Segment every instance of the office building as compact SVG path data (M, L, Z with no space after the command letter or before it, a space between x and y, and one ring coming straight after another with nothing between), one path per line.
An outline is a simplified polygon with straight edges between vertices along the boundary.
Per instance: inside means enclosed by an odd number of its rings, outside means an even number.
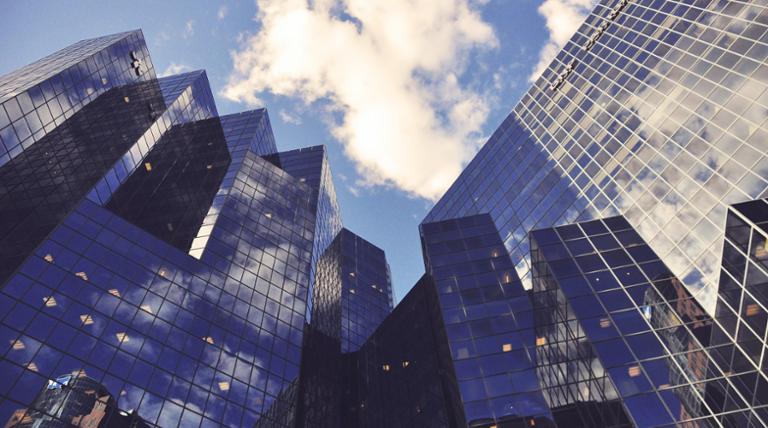
M714 314L726 211L731 204L764 197L768 186L768 137L765 111L768 106L768 8L763 2L657 1L605 0L601 0L539 79L532 86L424 220L431 221L487 212L492 216L526 289L532 287L528 234L531 230L621 214L709 311Z
M140 30L83 41L1 78L0 138L4 148L1 166L2 266L0 293L1 368L0 417L12 426L42 419L71 424L70 413L58 413L38 398L41 389L52 380L78 376L71 384L61 385L62 394L73 394L86 377L106 400L102 409L134 409L133 417L149 425L170 426L292 426L304 330L308 312L313 261L342 226L323 147L311 148L296 156L277 154L282 163L273 160L277 151L265 109L219 117L203 70L157 79ZM305 172L294 169L293 158L306 163ZM109 415L91 416L90 423L97 424Z

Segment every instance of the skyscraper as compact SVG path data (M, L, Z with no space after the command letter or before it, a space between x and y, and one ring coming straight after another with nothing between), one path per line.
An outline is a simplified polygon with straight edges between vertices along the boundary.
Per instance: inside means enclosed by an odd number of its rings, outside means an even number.
M604 0L596 8L419 227L426 272L399 305L392 310L388 268L382 251L343 228L326 155L321 146L278 153L265 109L219 117L204 71L157 79L140 31L81 42L0 79L0 300L0 416L10 426L45 421L99 424L120 409L133 409L128 422L165 426L354 427L485 427L656 426L735 427L768 425L766 312L768 195L768 6L755 2ZM99 397L87 406L69 400L82 384Z
M0 417L11 425L47 420L53 423L98 424L106 417L54 406L35 398L52 379L86 379L107 398L101 409L135 409L134 419L161 426L240 425L292 426L295 397L314 261L342 227L324 147L311 148L296 155L277 152L265 109L219 117L204 71L156 79L140 30L81 42L0 79L3 94L0 136L4 149L1 166L2 266L0 305L1 366ZM55 384L68 398L84 380ZM53 407L72 410L57 413Z
M711 314L714 310L726 209L731 204L764 197L768 186L768 137L765 111L768 106L767 6L762 2L658 1L601 0L554 60L515 107L424 220L431 221L480 213L491 214L526 288L532 287L528 234L529 230L622 214L681 281L693 292Z

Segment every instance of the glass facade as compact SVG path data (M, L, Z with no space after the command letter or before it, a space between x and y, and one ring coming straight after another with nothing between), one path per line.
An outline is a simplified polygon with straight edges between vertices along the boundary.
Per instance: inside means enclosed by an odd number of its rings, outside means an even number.
M312 204L314 215L314 237L310 275L310 283L314 285L315 271L318 260L342 228L341 211L337 201L330 168L325 147L321 146L314 146L271 154L265 158L312 188ZM312 316L312 295L309 295L310 300L307 310L307 318Z
M549 410L540 391L534 358L529 349L534 340L532 305L517 276L513 265L490 216L486 214L424 224L420 226L426 270L435 284L442 316L467 424L471 426L487 426L521 418L549 417Z
M536 309L537 363L545 395L559 424L558 409L576 408L580 423L566 426L679 426L716 427L765 426L766 379L758 373L758 365L743 365L748 360L734 345L739 342L725 337L726 324L711 317L635 231L622 216L533 231L531 237L534 283L533 298ZM741 319L743 323L752 323L764 313L753 307ZM594 413L594 404L602 404L603 411ZM615 403L609 413L606 403Z
M156 80L140 31L82 42L0 79L4 105L1 140L13 152L0 165L3 275L0 279L0 419L8 426L72 425L81 426L294 426L304 330L307 319L313 261L342 227L324 147L309 148L294 156L289 152L280 168L263 157L278 152L265 109L219 117L203 70ZM61 104L95 79L102 84L58 114L47 131L23 138L16 128ZM29 110L23 95L28 92L34 109Z
M528 237L529 230L622 214L711 314L714 310L727 205L762 197L768 188L768 114L768 35L768 6L763 2L649 0L602 0L539 79L533 85L426 218L427 222L487 212L492 216L526 289L532 286Z
M389 268L381 250L343 227L324 146L278 152L266 109L219 117L204 70L157 79L140 30L83 41L0 78L0 421L11 426L454 427L768 427L768 377L765 365L768 328L768 199L768 79L768 4L735 1L603 0L419 226L426 273L394 309Z
M318 261L313 294L314 304L312 318L313 325L328 335L341 341L341 353L357 351L389 313L393 305L393 300L389 268L384 252L380 249L347 229L342 229Z

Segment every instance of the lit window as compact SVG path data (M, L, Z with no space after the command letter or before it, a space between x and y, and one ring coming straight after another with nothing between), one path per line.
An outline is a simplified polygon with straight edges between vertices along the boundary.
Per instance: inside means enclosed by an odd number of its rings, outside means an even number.
M20 340L14 340L12 341L11 342L13 351L14 350L24 350L26 347L24 343Z
M203 337L203 340L208 343L210 344L214 344L214 339L210 336L205 336L207 337Z
M266 213L263 215L269 219L273 218L272 217L272 214L270 213Z
M755 257L756 257L761 260L765 259L768 255L768 239L762 244L764 245L755 245Z
M356 276L355 272L350 272L349 275L350 277L354 277Z
M116 297L121 297L121 295L118 289L110 289L108 292L112 295Z
M754 303L746 305L746 315L749 316L754 316L760 313L760 309L758 305Z
M152 166L150 162L145 162L144 165L145 168L148 172L152 170Z
M93 320L91 315L85 314L84 314L80 316L81 322L85 323L83 324L85 325L89 325L93 324Z
M77 272L75 275L85 281L88 281L88 277L86 273L84 272Z
M512 277L509 273L505 273L503 278L504 284L508 284L512 282Z
M38 372L39 371L37 366L36 363L33 362L29 362L26 367L30 370L36 372Z
M128 342L129 340L129 338L126 333L122 332L118 332L120 333L116 333L116 337L120 343Z
M407 361L403 361L402 364L402 366L403 368L408 367L410 363L408 362L410 361L405 360Z
M628 373L630 377L636 377L640 375L641 373L640 367L638 366L633 366L628 368Z
M530 420L529 418L529 426L531 426L532 427L536 425L535 419L531 418Z
M124 102L127 103L131 102L130 101L129 97L127 96L124 97Z
M206 165L206 169L209 170L213 169L212 168L212 166L213 165L210 164Z
M601 318L600 321L600 327L603 328L609 328L611 325L611 321L607 318Z
M382 370L386 372L390 371L390 366L388 364L384 364L383 366L382 364Z
M107 85L108 81L106 78L101 78L101 81L103 85Z
M298 180L303 183L304 182L307 180L303 177Z
M149 313L153 313L152 308L148 305L142 305L140 308L145 311Z
M218 383L218 386L221 391L228 391L230 387L230 386L229 382L223 381Z
M491 253L491 257L494 258L499 257L499 251L497 250L493 250Z
M538 346L542 346L546 344L546 338L544 337L537 337L536 340L536 345Z
M54 259L52 255L51 254L47 254L44 256L44 260L49 263L53 263L54 261Z
M356 290L354 289L350 289L350 293L355 294L356 294Z
M512 345L508 343L506 343L502 345L502 351L505 352L510 352L512 349Z
M162 269L159 269L158 274L163 277L166 278L169 276L169 272L164 268L160 268Z
M57 306L57 302L53 296L49 296L51 297L47 297L43 298L46 307L53 307Z

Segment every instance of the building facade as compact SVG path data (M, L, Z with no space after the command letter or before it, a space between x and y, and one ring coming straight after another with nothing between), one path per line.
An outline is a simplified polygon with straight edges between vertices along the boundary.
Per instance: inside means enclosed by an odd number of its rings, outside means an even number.
M304 330L308 311L314 260L342 226L323 147L306 150L307 176L283 156L284 166L268 158L277 151L265 109L219 117L204 71L156 79L140 30L81 42L0 79L2 155L0 201L3 220L0 335L2 339L0 417L10 426L47 423L97 427L118 409L134 409L128 425L189 426L293 426ZM75 388L87 379L103 399L97 413L51 403L52 393L39 394L54 379L74 379L54 389L84 405Z
M768 107L768 21L768 5L762 2L746 2L601 0L539 79L533 85L424 220L432 221L481 213L491 214L526 288L532 287L528 234L531 230L622 214L710 313L714 313L726 209L731 204L764 197L768 186L768 137L765 111Z

